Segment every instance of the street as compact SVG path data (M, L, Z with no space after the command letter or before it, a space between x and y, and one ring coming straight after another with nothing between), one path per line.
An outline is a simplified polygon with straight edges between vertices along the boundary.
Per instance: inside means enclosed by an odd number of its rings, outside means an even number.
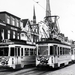
M74 64L64 67L56 69L44 68L38 68L34 67L30 68L26 68L18 70L5 69L1 68L0 69L0 75L75 75L75 64Z

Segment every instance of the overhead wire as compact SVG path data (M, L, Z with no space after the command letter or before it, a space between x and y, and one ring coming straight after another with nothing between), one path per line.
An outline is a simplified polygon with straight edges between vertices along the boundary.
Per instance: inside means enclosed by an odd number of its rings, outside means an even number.
M47 10L41 5L40 5L38 1L32 0L42 8L45 10Z

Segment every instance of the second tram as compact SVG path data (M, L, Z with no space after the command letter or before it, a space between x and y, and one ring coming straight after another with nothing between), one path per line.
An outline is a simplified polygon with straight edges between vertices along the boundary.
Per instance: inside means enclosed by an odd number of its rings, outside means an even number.
M63 65L67 65L72 61L71 54L71 46L68 44L62 43L61 41L57 40L49 40L45 41L37 42L36 46L37 50L36 62L36 66L47 66L47 65L54 68L59 67Z

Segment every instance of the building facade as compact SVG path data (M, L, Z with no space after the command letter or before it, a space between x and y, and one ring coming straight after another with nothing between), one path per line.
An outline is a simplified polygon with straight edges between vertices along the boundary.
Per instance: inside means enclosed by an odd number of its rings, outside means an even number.
M26 40L30 42L37 42L39 38L38 35L39 31L38 33L38 27L37 29L38 25L39 24L34 25L34 26L30 23L29 19L23 19L22 22L23 24L21 26L22 31L21 32L21 40Z
M5 38L4 34L6 30L6 25L1 19L0 22L0 42Z
M20 39L20 35L21 29L20 25L21 19L18 17L5 11L1 12L0 13L0 20L4 23L1 25L0 23L0 29L1 33L0 31L0 35L2 39L2 40L7 39Z
M32 29L32 33L33 37L33 42L38 42L39 40L39 24L33 24L31 25Z
M22 23L21 28L22 29L21 32L21 40L26 40L30 42L33 42L32 30L31 25L29 19L22 19Z

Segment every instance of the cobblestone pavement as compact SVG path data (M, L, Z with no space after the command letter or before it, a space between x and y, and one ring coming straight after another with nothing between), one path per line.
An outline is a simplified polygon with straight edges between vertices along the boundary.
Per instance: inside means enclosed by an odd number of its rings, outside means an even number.
M38 69L36 67L32 68L26 68L19 70L10 70L4 69L0 69L0 75L75 75L75 64L74 64L64 67L56 69L54 69L48 68L50 69L46 68L42 68Z
M75 64L73 64L68 66L67 66L63 68L58 69L47 73L43 75L75 75Z

